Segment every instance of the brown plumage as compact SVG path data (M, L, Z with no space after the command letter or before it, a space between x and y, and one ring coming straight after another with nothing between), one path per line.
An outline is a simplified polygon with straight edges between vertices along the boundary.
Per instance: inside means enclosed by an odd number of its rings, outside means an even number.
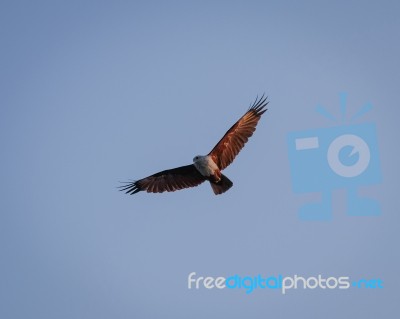
M261 97L258 101L258 98L249 109L226 133L209 154L217 165L221 171L230 165L252 135L256 129L256 126L261 116L267 109L263 109L268 103L265 98Z
M140 191L146 191L150 193L161 193L165 191L170 192L186 188L197 186L207 180L209 181L215 194L222 194L232 187L233 184L221 171L231 164L234 159L254 132L257 124L262 115L267 109L265 108L268 103L263 95L260 99L256 98L255 102L251 105L247 112L231 127L207 156L195 156L193 164L162 171L142 179L132 182L120 187L120 191L124 191L128 194L134 194Z
M186 188L197 186L206 180L195 167L193 164L163 171L134 182L121 186L121 191L126 191L126 193L131 195L144 190L151 193L161 193L165 191L170 192Z

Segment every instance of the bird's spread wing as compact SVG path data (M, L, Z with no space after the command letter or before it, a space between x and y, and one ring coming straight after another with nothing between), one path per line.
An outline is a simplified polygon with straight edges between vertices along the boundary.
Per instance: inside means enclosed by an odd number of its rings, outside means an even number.
M209 154L221 171L233 162L234 159L254 132L257 124L262 114L266 111L265 107L268 103L267 98L263 95L260 99L256 98L255 102L251 106L247 112L230 128Z
M170 192L186 188L198 186L200 184L205 181L205 177L200 174L193 164L163 171L134 182L121 186L121 191L126 191L127 194L134 194L140 191L146 191L150 193L161 193L165 191Z

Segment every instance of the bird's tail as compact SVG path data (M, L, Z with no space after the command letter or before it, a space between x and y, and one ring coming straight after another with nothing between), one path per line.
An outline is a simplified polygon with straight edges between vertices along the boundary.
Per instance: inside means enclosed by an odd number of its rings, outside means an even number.
M221 174L221 178L218 182L210 181L211 186L216 196L217 195L222 194L231 188L233 184L225 175Z

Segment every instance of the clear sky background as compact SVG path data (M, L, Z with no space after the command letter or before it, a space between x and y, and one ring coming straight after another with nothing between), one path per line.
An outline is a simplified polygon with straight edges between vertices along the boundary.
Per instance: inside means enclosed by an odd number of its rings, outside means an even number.
M1 151L0 184L0 318L343 318L393 318L398 313L399 287L399 155L400 5L396 1L2 1L0 7L0 147ZM302 203L318 198L318 194L295 195L292 190L286 137L289 132L328 127L334 125L315 111L316 105L322 105L333 114L339 114L339 92L348 92L348 113L353 114L369 101L374 108L359 120L376 123L383 180L381 184L365 188L364 192L381 203L382 215L373 217L352 217L345 214L346 191L333 191L333 219L329 222L309 222L300 220L296 212ZM234 183L233 189L221 196L215 196L208 184L175 193L126 195L116 190L120 181L141 178L164 169L189 164L196 154L207 154L224 133L247 109L256 96L265 92L269 96L270 104L254 135L232 165L224 172ZM194 271L200 276L261 275L348 276L356 278L381 278L384 282L384 289L348 290L293 290L285 296L275 290L256 290L250 295L241 290L187 290L187 275Z

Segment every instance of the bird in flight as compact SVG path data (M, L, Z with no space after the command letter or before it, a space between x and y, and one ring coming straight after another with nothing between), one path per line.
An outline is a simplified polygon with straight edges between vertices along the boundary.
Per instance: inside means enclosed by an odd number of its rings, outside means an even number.
M145 191L151 193L173 192L174 191L197 186L205 181L209 181L213 190L216 195L224 193L231 188L233 184L221 171L230 165L252 135L256 129L256 126L262 115L268 109L264 108L268 105L267 97L257 98L247 111L225 134L222 138L206 156L198 155L193 158L193 164L165 170L139 180L120 186L120 190L132 195L141 191Z

